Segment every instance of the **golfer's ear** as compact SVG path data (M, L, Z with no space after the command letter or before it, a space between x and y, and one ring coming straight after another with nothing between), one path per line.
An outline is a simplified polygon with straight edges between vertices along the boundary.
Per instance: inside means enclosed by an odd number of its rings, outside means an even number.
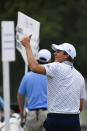
M69 54L65 54L65 58L69 58Z

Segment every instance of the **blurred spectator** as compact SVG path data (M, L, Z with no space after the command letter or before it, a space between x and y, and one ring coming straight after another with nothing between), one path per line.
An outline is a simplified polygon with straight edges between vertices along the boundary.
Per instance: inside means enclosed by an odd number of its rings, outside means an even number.
M3 118L4 105L4 102L1 96L0 97L0 121L3 121L4 116Z
M28 103L27 106L28 112L26 118L26 122L24 128L25 131L43 131L44 129L43 124L47 116L47 79L46 75L43 75L32 72L28 72L23 78L20 84L20 86L18 92L17 99L18 97L18 101L20 108L20 112L22 120L24 117L24 98L26 95L28 99ZM51 60L51 54L48 50L44 49L43 49L39 51L38 56L38 63L42 64L46 64L50 62Z

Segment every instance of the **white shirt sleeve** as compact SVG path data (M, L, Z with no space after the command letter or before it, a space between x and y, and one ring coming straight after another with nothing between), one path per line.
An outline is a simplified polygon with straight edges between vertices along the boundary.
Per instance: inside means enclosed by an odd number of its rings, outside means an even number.
M82 88L81 89L80 98L86 98L86 91L85 87L85 83L84 81Z
M44 66L46 70L46 75L52 77L55 75L55 74L57 70L57 74L60 67L59 64L60 66L59 62L52 62L54 63L45 64Z

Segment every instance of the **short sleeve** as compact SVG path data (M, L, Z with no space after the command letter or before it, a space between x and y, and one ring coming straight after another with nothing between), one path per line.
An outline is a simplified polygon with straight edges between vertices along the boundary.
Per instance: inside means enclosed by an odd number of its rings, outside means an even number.
M81 89L80 98L86 98L86 91L85 86L85 82L84 80L83 85Z
M19 87L18 92L23 95L26 95L26 87L25 89L26 83L25 84L26 80L26 76L24 76L21 82Z
M54 77L56 72L58 72L59 66L59 62L52 62L54 63L46 64L44 66L46 70L46 75L52 77Z

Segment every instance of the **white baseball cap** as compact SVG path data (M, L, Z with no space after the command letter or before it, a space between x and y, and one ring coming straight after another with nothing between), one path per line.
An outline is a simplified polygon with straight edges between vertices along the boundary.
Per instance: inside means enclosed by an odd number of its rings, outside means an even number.
M50 61L51 59L51 52L46 49L41 49L38 54L38 61L45 63Z
M73 60L76 56L76 50L74 46L68 43L64 43L59 45L53 44L52 43L52 48L55 52L57 50L61 50L67 52L71 57Z

